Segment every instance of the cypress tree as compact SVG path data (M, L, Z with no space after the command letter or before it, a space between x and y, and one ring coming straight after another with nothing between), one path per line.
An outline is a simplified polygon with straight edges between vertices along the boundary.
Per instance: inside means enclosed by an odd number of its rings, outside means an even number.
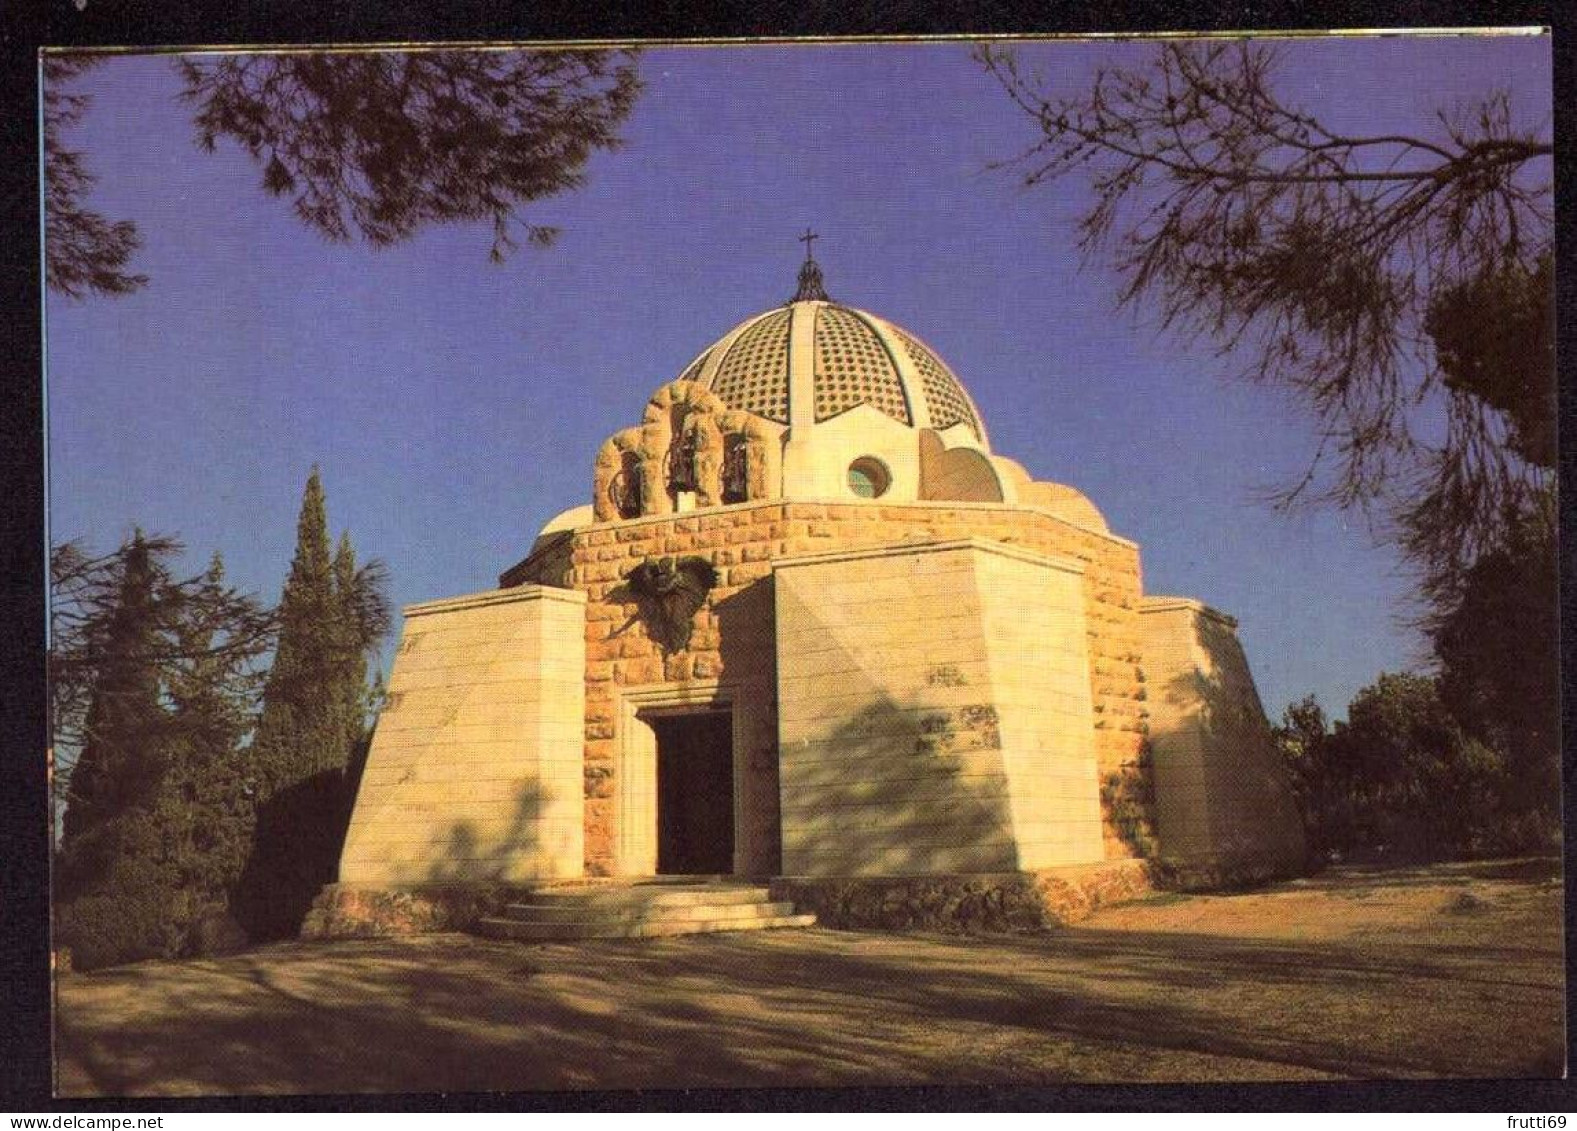
M382 634L385 617L380 570L375 564L369 572L358 571L348 532L342 532L333 561L335 596L339 607L337 622L336 688L345 725L346 762L340 778L340 807L335 825L337 835L325 850L330 852L335 866L341 853L365 762L370 737L367 722L373 700L367 681L367 653L372 643Z
M366 719L369 707L367 680L367 648L358 599L362 583L356 568L356 557L347 532L342 532L333 561L334 591L339 608L336 625L338 636L337 676L336 683L346 724L346 750L353 753L366 737Z
M253 760L262 801L309 777L343 768L345 723L336 675L340 631L324 499L319 473L314 466L305 488L297 526L297 546L278 612L280 628L275 656L264 686L262 711L253 745Z
M238 906L248 931L256 937L285 937L295 932L318 890L334 878L348 810L346 770L364 728L366 652L386 621L377 566L358 571L348 537L342 538L338 553L331 556L323 491L316 467L306 485L298 522L296 551L279 610L280 631L275 657L263 689L263 707L252 749L259 805L256 835Z

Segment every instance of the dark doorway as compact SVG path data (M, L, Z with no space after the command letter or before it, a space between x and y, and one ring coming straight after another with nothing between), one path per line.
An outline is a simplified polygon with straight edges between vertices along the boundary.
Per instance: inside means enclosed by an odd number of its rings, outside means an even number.
M648 720L657 738L658 874L728 874L733 872L734 816L732 717L726 710L700 713L654 716Z

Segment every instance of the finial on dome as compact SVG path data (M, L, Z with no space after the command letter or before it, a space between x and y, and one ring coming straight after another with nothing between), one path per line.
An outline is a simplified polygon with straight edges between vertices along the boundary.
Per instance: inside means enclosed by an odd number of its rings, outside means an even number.
M824 288L821 269L812 256L812 241L820 237L808 227L803 235L797 238L806 245L806 258L799 271L797 290L792 301L831 301Z

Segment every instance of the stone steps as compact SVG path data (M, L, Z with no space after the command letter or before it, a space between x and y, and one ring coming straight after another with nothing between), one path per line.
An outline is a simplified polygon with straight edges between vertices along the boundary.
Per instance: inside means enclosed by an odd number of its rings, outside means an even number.
M486 936L527 941L559 941L575 939L657 937L711 932L790 928L814 925L815 915L795 914L792 903L771 901L766 888L708 879L697 882L668 881L559 887L532 893L528 901L507 904L501 917L480 919L476 929Z
M552 924L526 923L504 918L484 919L477 924L479 932L489 937L538 942L590 939L663 937L689 934L806 927L814 925L816 916L808 914L794 914L742 920L649 920L617 925L605 923L568 923Z
M693 921L709 919L734 921L795 913L793 903L752 901L721 904L661 905L645 906L598 906L511 904L505 909L504 917L516 922L548 924L582 922L631 923L659 919L666 921Z
M625 909L630 908L744 905L764 902L767 898L766 889L734 885L726 886L670 889L663 887L646 888L642 886L617 890L569 891L563 890L548 890L531 893L530 903L512 904L508 907Z

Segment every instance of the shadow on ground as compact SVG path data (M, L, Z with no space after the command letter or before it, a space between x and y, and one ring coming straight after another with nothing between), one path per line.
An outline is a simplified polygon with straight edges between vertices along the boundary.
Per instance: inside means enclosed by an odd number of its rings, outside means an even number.
M283 944L224 959L141 965L63 981L59 1022L62 1091L68 1094L314 1092L890 1084L1560 1075L1564 1061L1559 886L1477 874L1480 913L1467 922L1448 913L1452 874L1446 871L1384 932L1366 925L1344 937L1300 942L1285 916L1328 915L1334 901L1288 884L1263 894L1113 909L1115 919L1047 935L964 939L819 930L527 946L450 935L334 944ZM1317 882L1352 890L1396 876L1332 872ZM1243 900L1261 899L1270 935L1242 927ZM1238 918L1211 928L1210 903L1230 904ZM1195 913L1194 929L1176 930L1179 911Z
M1512 860L1467 861L1443 864L1410 866L1388 865L1348 865L1296 882L1301 889L1312 891L1348 891L1356 889L1394 887L1421 887L1445 884L1464 884L1476 881L1508 881L1522 883L1559 882L1561 878L1561 861L1554 856Z

